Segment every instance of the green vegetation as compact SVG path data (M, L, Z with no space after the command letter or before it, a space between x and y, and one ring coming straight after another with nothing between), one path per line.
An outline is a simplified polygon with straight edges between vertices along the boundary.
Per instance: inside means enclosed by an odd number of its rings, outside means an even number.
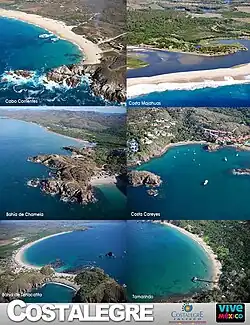
M55 273L53 268L48 265L44 266L41 268L40 273L44 275L44 276L48 276L49 277L53 275L55 274L53 273Z
M19 295L32 290L32 289L45 283L48 276L44 275L39 271L34 270L28 271L21 271L16 274L8 269L7 271L0 274L0 302L8 302L13 300L19 298L18 294Z
M222 274L219 281L219 288L210 290L197 295L193 300L197 302L243 302L250 301L250 235L250 221L233 221L227 220L223 221L201 220L203 221L193 220L180 220L181 221L172 222L186 229L191 232L204 238L217 256L222 265Z
M223 17L231 19L236 18L249 18L250 20L250 11L249 13L241 11L237 11L236 10L232 11L227 11L223 13Z
M171 10L128 10L128 44L133 45L144 44L159 48L162 48L174 51L193 52L198 54L215 55L223 55L236 52L240 50L247 50L244 46L239 43L231 44L221 44L214 42L218 39L238 39L242 37L250 37L250 24L230 19L196 17L192 17L184 12Z
M131 57L127 57L127 67L130 69L135 69L144 67L148 66L148 63L147 63L140 59Z
M74 138L96 143L100 146L110 148L125 147L126 143L125 137L126 133L126 119L125 114L118 114L101 113L90 111L69 111L63 110L59 111L50 109L45 111L23 110L12 111L8 110L1 110L1 115L6 116L10 118L19 119L24 121L36 123L45 127L50 131Z
M80 273L76 276L75 281L81 287L73 298L73 302L82 303L116 303L120 302L121 303L126 302L126 297L124 288L120 285L113 279L106 275L102 269L98 268L89 268Z
M163 149L169 144L184 141L208 141L213 142L214 140L209 138L204 132L204 128L216 129L218 130L234 132L235 136L247 135L250 134L250 108L242 108L226 110L223 108L170 108L160 109L148 108L144 109L128 110L128 117L127 136L129 142L135 140L138 144L138 151L129 150L128 155L128 160L130 164L134 164L139 160L146 161L151 157L161 154Z

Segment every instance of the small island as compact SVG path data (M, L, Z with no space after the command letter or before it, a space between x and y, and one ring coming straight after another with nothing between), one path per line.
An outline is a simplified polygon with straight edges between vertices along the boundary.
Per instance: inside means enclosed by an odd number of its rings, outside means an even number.
M250 175L250 168L236 168L232 170L233 175Z

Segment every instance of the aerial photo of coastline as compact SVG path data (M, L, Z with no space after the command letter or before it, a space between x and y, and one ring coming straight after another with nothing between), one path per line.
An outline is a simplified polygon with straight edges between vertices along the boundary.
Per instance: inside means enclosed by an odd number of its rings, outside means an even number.
M119 105L125 102L125 78L126 70L125 47L125 16L126 8L124 0L76 0L72 1L64 0L49 2L45 0L37 1L14 0L10 1L0 1L0 105L39 106L44 105L49 106L63 106L67 105L90 106Z
M164 108L128 109L127 132L128 136L128 186L127 190L128 208L133 218L139 218L152 217L175 220L184 219L229 219L234 220L250 218L250 208L248 202L248 194L250 190L250 108Z
M1 159L0 168L1 179L0 190L1 194L0 209L1 219L105 219L124 219L126 215L126 188L122 179L126 173L126 123L125 107L75 108L16 108L0 109L0 153Z
M18 298L30 302L83 302L87 303L128 302L234 302L249 301L249 221L196 221L192 220L182 221L138 221L0 221L0 302L7 302Z
M230 1L220 0L195 0L191 1L157 0L152 5L152 1L129 0L127 5L128 17L128 37L127 106L132 107L202 107L206 106L215 107L248 107L250 100L250 5L249 1L235 0Z

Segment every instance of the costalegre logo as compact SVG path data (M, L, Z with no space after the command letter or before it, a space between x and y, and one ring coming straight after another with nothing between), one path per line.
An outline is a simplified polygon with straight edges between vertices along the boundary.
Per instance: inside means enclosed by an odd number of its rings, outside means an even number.
M173 311L171 312L171 316L172 320L169 321L170 324L197 324L195 325L202 324L206 324L207 322L208 321L204 320L204 312L200 310L197 311L192 304L183 304L180 311Z
M245 322L245 305L243 304L217 304L216 307L216 322L227 323L231 323L229 322L236 323L241 323Z

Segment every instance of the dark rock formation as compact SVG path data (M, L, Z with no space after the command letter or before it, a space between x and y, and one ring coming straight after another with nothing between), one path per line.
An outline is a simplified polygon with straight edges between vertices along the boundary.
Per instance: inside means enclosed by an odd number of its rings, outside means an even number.
M162 182L160 176L154 174L154 173L147 171L132 171L127 173L127 180L128 184L134 186L134 187L139 186L146 185L153 186L159 186L161 183Z
M49 264L51 268L55 269L58 268L59 268L65 265L65 262L58 258L54 261L53 261Z
M81 155L78 149L77 151L77 155L67 156L54 154L48 155L40 155L29 158L27 160L36 163L40 163L52 169L51 178L47 179L40 179L39 183L41 190L48 194L55 195L59 195L61 199L66 202L76 202L82 204L96 201L90 181L91 177L95 174L96 165L92 157L84 155L84 150L81 151Z
M236 169L232 169L232 173L235 175L250 175L250 168L234 168Z
M84 65L84 63L56 68L51 71L47 73L47 81L53 81L59 84L63 84L65 82L68 86L72 87L76 87L81 83L83 76L88 76L91 82L90 87L93 92L97 96L101 96L107 100L111 102L119 102L117 103L125 102L126 98L125 93L125 72L117 70L112 69L111 70L109 66L110 62L103 59L101 64L95 65Z
M96 268L88 268L83 271L76 276L75 281L81 287L77 292L73 298L73 303L124 303L127 301L125 291L126 290L113 279L106 275L102 269Z
M210 152L216 151L222 147L220 145L211 143L212 144L207 144L203 146L203 149Z

